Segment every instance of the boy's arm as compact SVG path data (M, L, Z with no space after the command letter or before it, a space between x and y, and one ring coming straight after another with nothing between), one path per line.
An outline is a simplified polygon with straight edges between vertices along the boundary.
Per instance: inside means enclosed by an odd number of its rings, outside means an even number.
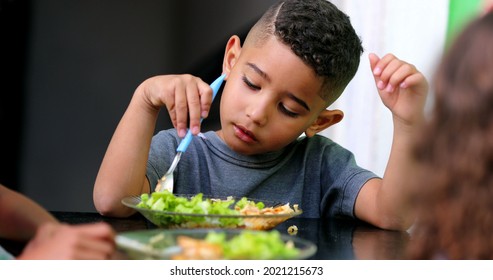
M124 197L150 192L152 188L146 178L146 165L151 142L160 108L166 106L174 126L181 137L185 136L188 117L194 134L199 133L200 117L205 115L209 110L212 97L212 91L208 84L196 77L188 75L168 75L154 77L145 81L138 87L111 140L99 170L94 187L93 198L96 209L103 215L121 217L131 215L134 211L120 203Z
M18 258L25 259L94 259L107 258L111 256L115 249L114 240L114 232L109 225L103 223L72 226L60 224L57 219L40 205L31 199L0 184L0 237L3 238L21 241L31 240Z
M0 237L9 239L13 239L21 241L27 240L33 237L39 226L46 223L58 223L54 217L40 205L29 198L2 185L0 185Z
M413 140L424 117L424 106L428 90L428 83L422 74L412 65L398 59L390 53L381 59L370 53L370 62L379 94L383 102L391 111L394 125L393 140L389 160L383 178L369 180L362 188L356 200L355 213L358 218L385 229L406 230L414 223L414 214L411 205L412 193L404 184L408 174L413 173L417 166L411 155Z
M95 183L93 193L93 198L96 209L103 215L121 217L128 216L133 213L132 209L124 206L121 201L124 197L134 195L139 195L150 190L145 178L146 170L146 164L151 141L154 131L159 109L150 108L143 102L139 92L144 90L142 84L136 91L128 107L118 125L113 135L102 162Z

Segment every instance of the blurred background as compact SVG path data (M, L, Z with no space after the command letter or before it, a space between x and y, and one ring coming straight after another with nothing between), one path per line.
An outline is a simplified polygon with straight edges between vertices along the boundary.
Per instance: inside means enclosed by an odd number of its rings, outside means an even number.
M224 48L229 36L236 34L243 38L251 26L275 0L209 0L205 1L179 0L0 0L0 34L2 45L0 57L1 76L0 91L0 182L31 197L49 210L95 212L92 200L93 185L102 159L111 137L136 87L147 78L158 74L191 73L210 83L220 74ZM392 135L392 124L389 112L381 103L375 89L367 59L369 51L381 55L390 52L403 59L413 63L429 78L444 47L451 21L452 7L461 14L470 11L458 5L479 1L418 0L406 1L376 0L334 0L333 2L350 16L357 33L361 36L365 50L358 73L341 98L332 107L345 111L345 119L339 124L322 133L354 152L359 164L382 175L387 161ZM205 129L215 129L219 126L217 105L208 120L204 122ZM171 127L166 112L162 112L157 130Z

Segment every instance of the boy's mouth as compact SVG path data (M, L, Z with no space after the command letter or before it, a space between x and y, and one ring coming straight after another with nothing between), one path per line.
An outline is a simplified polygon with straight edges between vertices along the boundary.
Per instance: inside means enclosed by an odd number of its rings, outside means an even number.
M235 133L235 135L243 141L247 143L252 143L257 142L257 140L254 134L250 131L246 129L246 128L239 125L233 125Z

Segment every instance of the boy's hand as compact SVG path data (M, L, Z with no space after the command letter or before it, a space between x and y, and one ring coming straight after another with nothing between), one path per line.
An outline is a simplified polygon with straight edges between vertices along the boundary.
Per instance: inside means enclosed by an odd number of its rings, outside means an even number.
M412 126L421 121L423 117L424 106L428 90L428 83L422 73L417 70L415 66L399 59L391 54L387 54L381 59L373 53L369 55L371 69L373 73L376 85L380 96L385 106L391 110L395 121L399 121L402 125Z
M165 105L170 115L170 118L180 137L184 137L189 126L194 136L200 132L200 118L206 118L209 112L212 100L212 90L210 86L199 78L189 75L166 75L149 78L144 83L143 97L146 103L157 110ZM186 123L189 119L190 126Z
M21 259L49 259L47 260L76 259L81 260L85 259L89 260L108 259L112 257L116 250L114 238L116 234L109 225L100 221L99 223L89 224L72 225L52 223L48 223L40 226L35 236L29 243L18 258Z

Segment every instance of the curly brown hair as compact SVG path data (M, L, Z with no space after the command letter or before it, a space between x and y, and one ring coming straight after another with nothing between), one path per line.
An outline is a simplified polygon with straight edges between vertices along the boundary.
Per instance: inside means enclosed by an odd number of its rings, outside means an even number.
M417 220L412 232L412 241L409 250L410 258L419 259L445 258L450 259L493 259L493 97L493 13L490 12L470 23L456 39L447 51L435 75L434 84L435 99L431 115L418 138L413 152L417 161L422 164L422 170L410 184L419 192L417 203Z
M325 0L280 0L269 8L250 31L245 42L260 45L270 36L274 36L281 42L285 44L323 79L323 90L320 95L328 104L332 104L341 94L355 75L360 63L360 57L363 52L362 42L350 22L350 18L333 4Z

